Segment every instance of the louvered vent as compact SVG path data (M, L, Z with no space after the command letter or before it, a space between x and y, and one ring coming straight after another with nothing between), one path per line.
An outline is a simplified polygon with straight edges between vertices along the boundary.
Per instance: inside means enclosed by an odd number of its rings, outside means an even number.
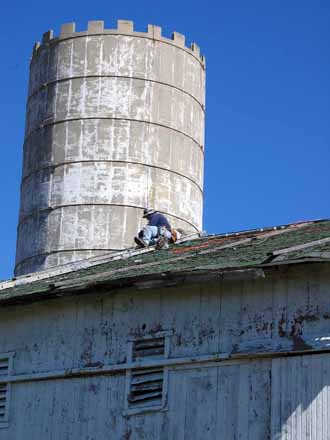
M130 386L130 390L128 398L128 407L130 408L157 407L162 405L164 377L164 367L149 367L145 368L140 368L131 370ZM132 354L133 361L139 361L157 359L164 359L165 355L165 337L157 337L153 338L143 339L133 341Z
M147 339L143 339L134 341L133 348L133 360L137 360L145 358L152 358L159 359L164 357L165 351L165 337L159 337L157 338Z
M131 384L129 398L128 396L129 407L134 408L142 406L158 406L162 404L163 386L163 378L164 372L162 367L158 368L142 369L132 370L131 377Z
M7 405L8 389L8 385L6 382L9 372L9 359L7 358L0 358L0 422L2 422L6 420L7 412Z

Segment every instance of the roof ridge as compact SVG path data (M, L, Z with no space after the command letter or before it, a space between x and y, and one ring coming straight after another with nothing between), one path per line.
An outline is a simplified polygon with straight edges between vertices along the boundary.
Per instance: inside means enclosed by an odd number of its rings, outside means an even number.
M0 291L12 287L25 284L44 279L48 279L64 274L80 270L118 260L124 260L131 257L147 253L150 253L156 250L156 246L150 246L147 248L139 248L133 247L121 250L116 252L106 253L99 256L84 259L60 265L55 268L51 268L33 273L24 275L0 282ZM194 236L198 236L201 235L195 232L183 237L176 242L178 243L182 243L190 239Z
M201 254L206 254L230 247L234 247L251 241L255 239L261 239L287 232L291 232L293 228L303 228L315 223L329 221L329 219L319 219L315 220L297 222L284 225L248 230L243 231L213 235L205 235L195 232L183 237L177 241L178 246L177 249L173 248L173 253L179 252L184 252L184 246L186 242L193 241L199 241L206 244L200 249L195 249L196 253ZM0 282L0 291L10 288L52 278L69 273L112 262L118 260L125 260L132 257L154 252L155 246L141 249L132 248L128 248L121 251L110 253L106 253L100 256L88 258L42 271L18 277ZM208 242L220 238L234 238L235 236L239 239L229 243L225 242L213 249L204 249ZM253 234L252 236L244 238L246 234ZM172 260L170 256L166 261Z
M206 237L210 238L225 237L237 236L250 233L257 232L255 233L261 232L265 232L273 230L279 230L288 229L292 227L304 227L314 223L325 222L330 220L330 219L325 218L327 219L320 219L300 221L290 223L276 226L269 226L265 227L248 229L239 231L236 231L219 234L211 234Z

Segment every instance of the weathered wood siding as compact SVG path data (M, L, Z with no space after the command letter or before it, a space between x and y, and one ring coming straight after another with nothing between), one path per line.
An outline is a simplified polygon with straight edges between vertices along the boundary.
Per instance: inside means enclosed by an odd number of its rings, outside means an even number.
M279 359L273 360L272 371L272 439L298 440L326 440L330 439L330 354L322 354L313 356L308 355L291 358Z
M264 439L269 432L269 408L266 403L270 393L269 366L268 360L259 362L245 362L241 365L170 371L169 383L169 406L167 412L149 413L123 418L122 411L125 391L124 376L113 376L29 383L16 386L12 398L12 422L9 435L1 438L12 439L28 438L35 439L86 439L91 440L108 439L110 433L117 439L192 439ZM0 435L6 435L4 429Z
M0 310L0 353L15 352L12 374L9 378L11 389L8 428L0 428L0 440L36 439L49 440L157 439L292 440L324 440L329 438L330 355L326 352L330 335L330 273L321 266L310 266L269 273L264 280L213 284L160 290L128 291L84 295L21 306L9 307ZM171 329L169 356L163 363L169 377L166 383L167 403L163 410L124 416L127 393L126 370L132 367L128 360L128 339ZM47 374L46 380L41 380L40 374Z

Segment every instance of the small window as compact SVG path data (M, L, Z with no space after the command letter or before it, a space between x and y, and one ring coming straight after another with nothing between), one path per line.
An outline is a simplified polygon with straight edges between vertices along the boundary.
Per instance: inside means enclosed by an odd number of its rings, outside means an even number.
M8 426L9 412L9 407L10 387L10 383L8 382L8 378L10 373L11 361L12 358L11 355L4 355L0 354L0 428Z
M131 364L131 368L127 370L126 383L127 393L126 408L125 415L133 414L148 411L163 410L166 403L167 373L167 368L163 364L169 355L169 338L173 332L160 332L152 336L147 336L137 339L132 340L129 345L128 359Z

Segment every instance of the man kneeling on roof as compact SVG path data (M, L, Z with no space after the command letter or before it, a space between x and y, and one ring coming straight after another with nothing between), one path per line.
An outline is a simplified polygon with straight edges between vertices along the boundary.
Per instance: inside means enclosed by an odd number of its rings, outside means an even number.
M173 240L172 230L170 224L164 215L160 213L153 209L145 208L143 214L143 218L146 218L148 220L148 224L145 226L143 228L134 239L136 243L139 247L147 247L156 244L157 248L162 248L167 247L170 240L175 241L177 237Z

